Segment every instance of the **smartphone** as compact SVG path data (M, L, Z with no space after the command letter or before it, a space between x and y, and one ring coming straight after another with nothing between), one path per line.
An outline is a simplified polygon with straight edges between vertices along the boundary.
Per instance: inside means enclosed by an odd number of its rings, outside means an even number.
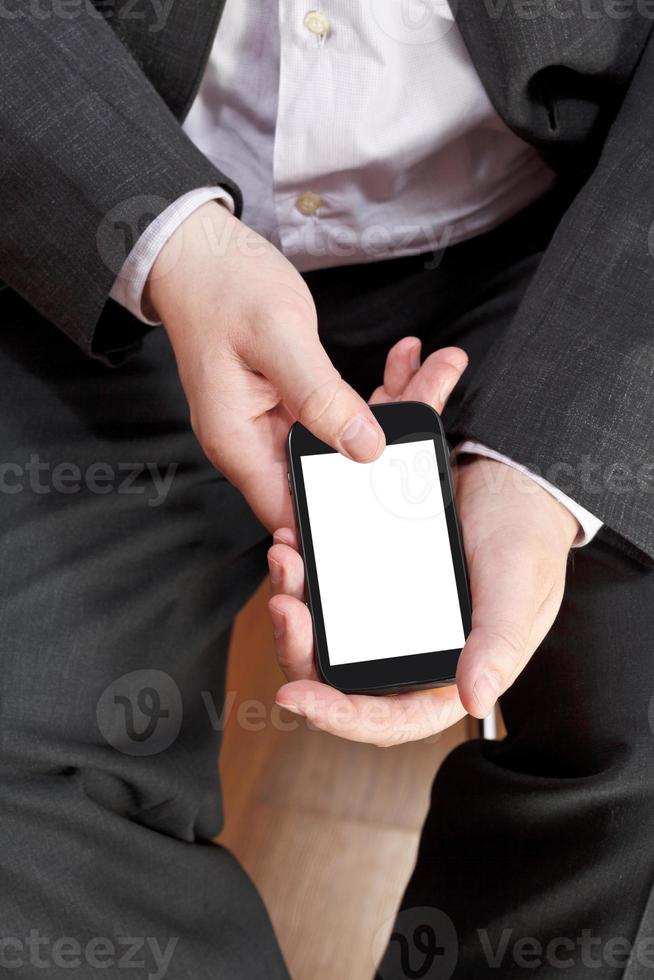
M305 570L306 599L312 616L317 671L325 682L345 692L383 694L452 684L459 656L471 627L471 608L465 559L459 530L447 444L439 415L427 403L397 402L370 406L386 436L386 447L380 458L368 464L351 461L313 435L297 421L290 429L287 444L288 476Z

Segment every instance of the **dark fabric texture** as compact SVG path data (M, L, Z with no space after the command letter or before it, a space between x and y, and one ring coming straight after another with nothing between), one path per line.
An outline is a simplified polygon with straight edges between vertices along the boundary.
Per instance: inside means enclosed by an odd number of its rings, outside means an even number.
M158 32L148 17L137 18L133 3L106 22L89 2L76 5L72 16L63 16L57 0L47 0L37 5L20 5L3 16L0 65L0 278L57 326L86 352L113 360L136 343L144 331L143 325L107 298L130 248L150 222L177 198L193 188L215 184L228 188L240 208L239 188L204 157L183 132L175 116L110 26L138 25L139 38L160 38L152 70L175 86L183 76L186 96L202 68L202 59L216 21L216 9L210 4L186 4L183 23L179 2L172 5L176 15ZM146 46L143 55L149 68L152 58ZM177 58L177 72L170 70ZM179 47L180 35L187 40ZM96 333L104 309L104 320Z
M654 385L654 235L654 104L650 96L654 86L654 43L650 40L604 147L599 163L563 217L537 273L506 334L472 387L454 428L454 437L470 437L490 445L543 475L598 517L650 562L654 555ZM606 46L598 45L597 56L607 58Z
M227 851L210 843L223 824L217 768L228 644L233 616L263 578L268 537L238 494L207 462L191 431L173 356L162 329L150 334L143 352L115 372L88 358L15 295L5 309L0 340L0 593L0 975L16 977L151 978L174 980L235 980L258 977L289 980L264 909L247 876ZM159 974L156 950L173 952L165 974ZM71 937L80 949L55 944Z
M505 0L461 1L452 4L457 23L477 71L496 110L514 131L534 146L560 175L589 175L630 84L634 72L653 28L653 14L647 3L615 5L584 0L536 0L526 3ZM644 98L646 89L642 87L636 97Z
M654 574L599 539L576 554L569 568L566 595L554 629L501 703L509 736L501 742L471 741L451 752L438 773L416 863L377 980L404 980L411 975L433 980L556 978L568 976L580 980L643 980L654 977L654 842L652 827L654 757L651 644L654 603ZM433 928L441 952L432 958L424 953L424 929ZM413 969L429 967L424 973L409 974L402 966L401 949Z
M21 979L124 978L129 936L138 941L136 975L181 980L289 980L265 912L251 883L227 851L209 844L223 821L216 764L230 621L264 575L268 537L237 493L206 461L194 440L165 332L151 331L141 352L116 371L90 360L15 294L6 303L0 340L0 665L0 973ZM448 915L457 935L458 977L534 976L506 959L507 972L488 967L476 943L476 929L488 929L493 946L505 925L520 936L574 935L582 925L633 941L641 918L648 934L647 902L654 872L651 849L651 738L644 715L651 688L649 638L653 628L652 573L601 541L574 557L563 614L529 670L504 701L510 739L498 747L474 743L455 752L440 774L407 904ZM567 204L565 195L553 194L487 235L437 254L309 274L327 349L344 374L366 396L379 383L387 347L407 332L421 335L425 351L457 342L471 353L470 371L444 416L448 429L491 348L506 331ZM621 973L605 964L587 975L612 980ZM76 947L60 945L66 938L79 944L82 965L71 970ZM173 466L172 479L165 494L159 484ZM558 978L562 971L542 968L537 975ZM165 973L156 965L169 952Z

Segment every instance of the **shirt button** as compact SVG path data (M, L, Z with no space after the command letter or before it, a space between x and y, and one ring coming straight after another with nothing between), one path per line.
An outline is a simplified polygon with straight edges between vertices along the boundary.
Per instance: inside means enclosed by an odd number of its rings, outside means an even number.
M330 22L327 16L323 12L314 10L307 13L304 18L304 26L312 33L321 36L326 36L330 29Z
M305 216L311 216L315 214L322 205L322 200L320 196L312 192L304 192L296 198L295 206L298 211Z

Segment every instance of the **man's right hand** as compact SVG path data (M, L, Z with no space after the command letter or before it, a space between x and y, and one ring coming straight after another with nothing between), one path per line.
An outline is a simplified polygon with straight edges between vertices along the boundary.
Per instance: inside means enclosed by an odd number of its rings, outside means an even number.
M211 202L197 209L171 237L153 266L144 296L145 303L163 322L172 343L191 414L191 424L208 458L243 494L257 516L268 529L294 525L286 479L285 443L290 424L297 419L324 441L356 461L372 461L384 450L384 435L367 404L337 373L318 338L316 310L310 292L301 276L276 248L245 226L220 204Z

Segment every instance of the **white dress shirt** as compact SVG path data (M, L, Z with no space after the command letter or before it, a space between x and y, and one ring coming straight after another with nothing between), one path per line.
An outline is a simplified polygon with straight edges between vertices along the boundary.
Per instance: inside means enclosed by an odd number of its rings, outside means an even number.
M258 0L257 4L228 0L200 89L184 125L187 134L214 164L237 180L244 196L243 222L273 242L300 271L379 260L441 249L495 227L541 195L552 185L553 174L532 148L508 129L493 109L469 57L446 0L327 0L318 10L301 0ZM165 210L139 239L116 280L111 296L144 321L140 299L153 262L176 227L196 208L210 199L221 199L233 209L231 197L219 187L203 187L189 193ZM577 544L587 543L602 523L550 484L529 474L572 511L582 527ZM518 465L479 444L465 443L457 451L472 451Z

